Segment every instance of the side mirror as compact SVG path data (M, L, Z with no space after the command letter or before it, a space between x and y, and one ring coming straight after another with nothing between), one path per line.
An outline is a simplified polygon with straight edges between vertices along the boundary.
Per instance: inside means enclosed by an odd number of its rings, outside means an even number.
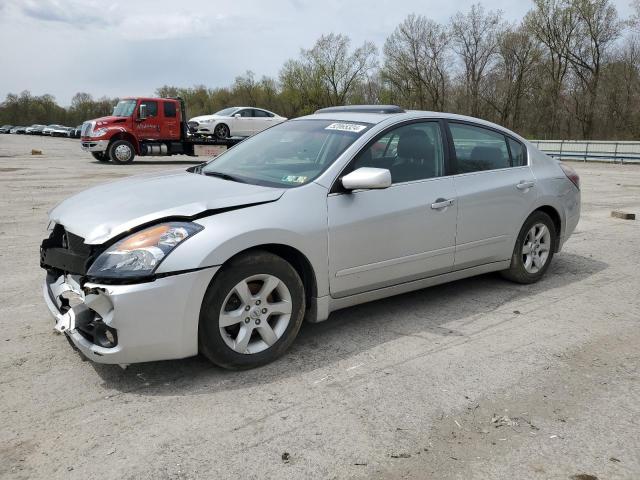
M342 184L344 188L348 190L367 189L384 189L390 187L392 183L390 171L386 169L367 167L362 167L342 177Z
M147 118L147 114L146 110L147 106L145 104L141 104L139 107L138 118L139 120L143 120Z
M241 118L241 114L237 113L232 116L235 118Z

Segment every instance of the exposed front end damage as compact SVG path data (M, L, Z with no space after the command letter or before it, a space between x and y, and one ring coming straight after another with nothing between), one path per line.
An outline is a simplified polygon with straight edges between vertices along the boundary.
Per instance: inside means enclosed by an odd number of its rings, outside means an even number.
M68 336L75 346L88 358L99 363L126 365L132 363L189 357L198 354L197 335L201 301L210 282L218 268L214 267L160 278L145 283L122 285L102 285L88 282L81 285L77 276L48 273L43 286L43 292L46 303L55 321L55 330Z
M55 321L54 329L58 332L67 335L73 344L89 359L101 363L126 365L131 363L190 357L198 353L197 335L201 302L206 290L218 267L210 267L182 273L178 272L126 283L114 284L103 284L92 281L86 275L87 269L95 257L104 248L85 244L83 239L68 232L58 224L41 246L41 266L48 271L42 288L45 301Z

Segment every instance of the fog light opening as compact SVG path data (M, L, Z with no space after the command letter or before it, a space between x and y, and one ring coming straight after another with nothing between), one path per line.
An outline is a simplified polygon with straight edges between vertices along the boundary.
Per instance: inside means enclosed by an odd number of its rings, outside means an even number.
M116 330L103 324L96 326L95 337L95 343L102 347L107 348L112 348L116 346L118 341L117 334Z

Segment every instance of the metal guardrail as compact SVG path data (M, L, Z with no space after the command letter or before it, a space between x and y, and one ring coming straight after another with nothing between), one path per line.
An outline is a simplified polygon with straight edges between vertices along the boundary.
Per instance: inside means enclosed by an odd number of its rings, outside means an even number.
M530 140L530 142L540 150L548 155L561 160L575 160L617 163L640 163L640 141L586 141L564 140Z

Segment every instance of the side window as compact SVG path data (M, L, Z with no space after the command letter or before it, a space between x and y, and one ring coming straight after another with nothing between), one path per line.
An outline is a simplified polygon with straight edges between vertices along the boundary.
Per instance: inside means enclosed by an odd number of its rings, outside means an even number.
M517 141L511 138L508 138L512 161L512 166L527 166L527 151L524 145Z
M236 114L240 114L240 116L244 118L247 117L251 117L253 116L252 111L252 109L244 109L234 113Z
M384 168L390 170L393 184L411 181L426 179L444 175L444 151L440 126L438 122L429 121L409 124L396 128L385 133L355 158L351 166L350 171L363 167Z
M173 102L163 102L164 114L165 117L170 118L176 117L176 104Z
M140 105L146 105L146 112L147 118L152 117L157 117L158 110L158 106L156 101L144 101L140 103L142 104Z
M253 111L254 117L269 118L271 115L267 112L263 110L255 109Z
M465 124L449 123L449 127L451 132L456 155L457 173L465 173L505 168L510 167L510 161L505 136L488 129Z

